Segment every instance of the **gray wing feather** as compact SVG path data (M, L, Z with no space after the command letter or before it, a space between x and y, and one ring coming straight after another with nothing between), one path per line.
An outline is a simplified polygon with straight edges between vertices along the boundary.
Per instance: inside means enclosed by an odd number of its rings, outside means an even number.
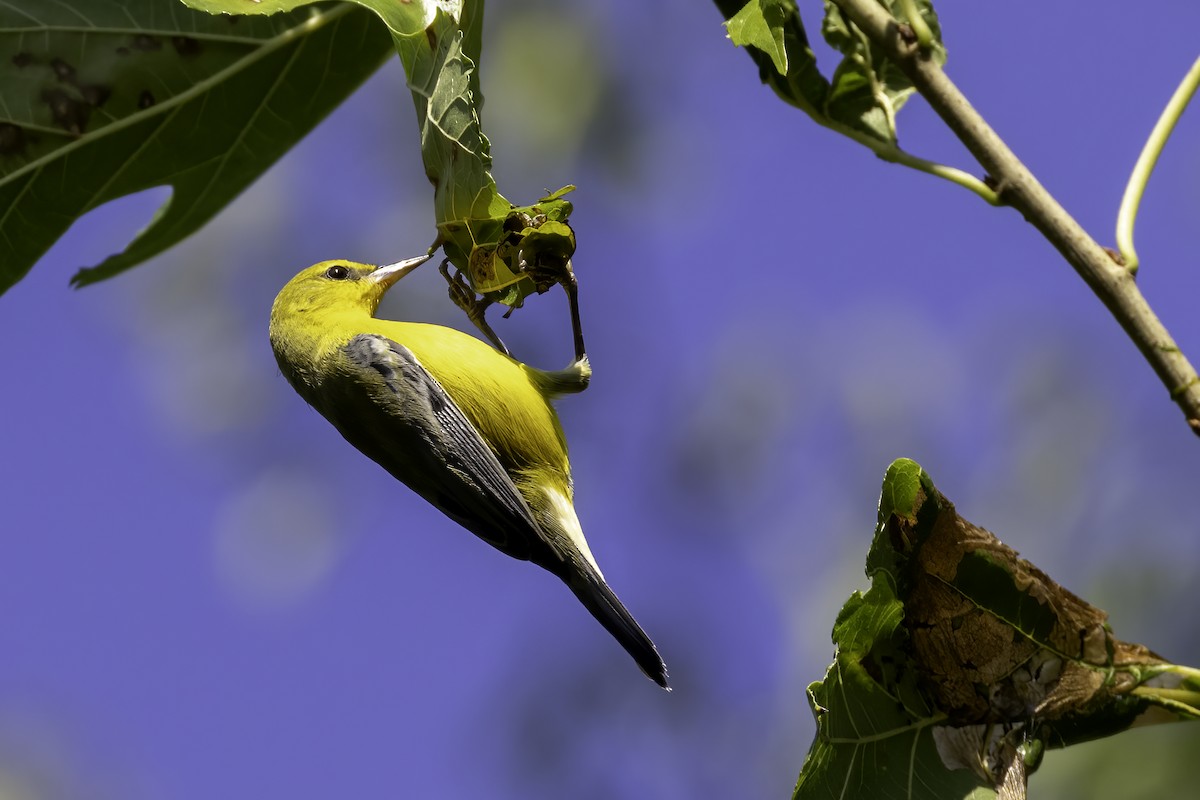
M320 409L348 441L458 523L510 556L534 561L563 579L584 605L635 659L641 669L661 686L668 687L666 669L654 645L595 569L566 540L557 544L538 526L527 503L490 447L448 393L408 348L378 334L358 335L343 348L354 371L336 385L326 387L329 393Z
M490 447L451 397L408 348L381 335L363 334L354 337L343 349L353 364L379 374L385 393L380 399L400 412L387 415L387 442L378 442L379 430L358 432L349 418L333 422L350 442L465 528L512 557L528 559L549 546L539 535L539 529L526 502Z

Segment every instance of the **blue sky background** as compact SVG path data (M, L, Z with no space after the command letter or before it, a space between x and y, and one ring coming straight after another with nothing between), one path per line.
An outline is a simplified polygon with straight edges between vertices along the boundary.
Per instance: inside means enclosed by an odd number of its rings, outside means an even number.
M832 619L862 576L881 476L894 457L916 458L963 513L1111 614L1114 631L1181 663L1200 664L1192 589L1200 577L1200 445L1119 326L1046 242L1011 209L992 209L959 188L883 162L780 103L727 40L710 3L493 3L484 40L485 117L501 191L522 203L573 182L584 322L596 375L591 389L559 406L572 448L579 514L609 581L660 646L676 692L658 691L552 576L493 551L434 511L343 442L280 378L265 336L272 297L298 269L328 257L380 262L417 254L435 234L410 100L393 62L205 230L171 252L115 280L75 292L66 283L78 266L100 262L145 223L163 195L120 201L82 220L0 304L0 797L209 799L214 797L775 798L788 796L814 731L803 691L830 663ZM1148 130L1195 55L1200 5L1176 0L1147 15L1116 1L1014 8L942 3L949 73L1020 157L1094 236L1109 245L1122 186ZM1148 189L1137 233L1143 290L1185 352L1199 362L1200 115L1185 116ZM1166 726L1052 754L1030 786L1036 796L1125 798L1182 795L1200 738L1189 726ZM571 356L565 302L554 292L496 326L521 359L553 369ZM466 326L432 267L400 283L380 313ZM901 143L918 155L972 168L966 155L918 98L899 117ZM817 3L800 3L815 32Z

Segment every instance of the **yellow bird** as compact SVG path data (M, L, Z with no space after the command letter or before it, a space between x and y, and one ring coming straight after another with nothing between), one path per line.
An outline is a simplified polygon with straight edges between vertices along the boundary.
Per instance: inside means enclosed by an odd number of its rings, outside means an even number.
M584 389L592 373L585 356L562 371L541 371L519 362L470 335L443 326L375 319L374 315L386 290L430 257L424 256L378 267L345 261L324 261L302 271L284 286L273 304L269 339L281 370L296 391L360 451L459 524L509 556L531 561L558 576L656 684L668 689L667 671L654 645L606 583L585 538L572 504L573 488L564 433L550 399Z

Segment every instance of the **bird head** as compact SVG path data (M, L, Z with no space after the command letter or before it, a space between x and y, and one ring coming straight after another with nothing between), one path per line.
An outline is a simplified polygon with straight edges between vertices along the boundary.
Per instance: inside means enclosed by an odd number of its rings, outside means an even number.
M364 310L368 316L374 314L385 292L401 278L429 259L432 255L429 254L378 267L344 260L331 260L318 263L300 272L285 285L275 300L272 315L327 311Z

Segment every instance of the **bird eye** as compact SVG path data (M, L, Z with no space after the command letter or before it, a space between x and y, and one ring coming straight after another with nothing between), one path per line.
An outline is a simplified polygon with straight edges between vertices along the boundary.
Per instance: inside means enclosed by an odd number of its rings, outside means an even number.
M330 267L326 270L325 275L328 278L334 280L344 280L348 278L350 274L349 270L346 266L339 264Z

